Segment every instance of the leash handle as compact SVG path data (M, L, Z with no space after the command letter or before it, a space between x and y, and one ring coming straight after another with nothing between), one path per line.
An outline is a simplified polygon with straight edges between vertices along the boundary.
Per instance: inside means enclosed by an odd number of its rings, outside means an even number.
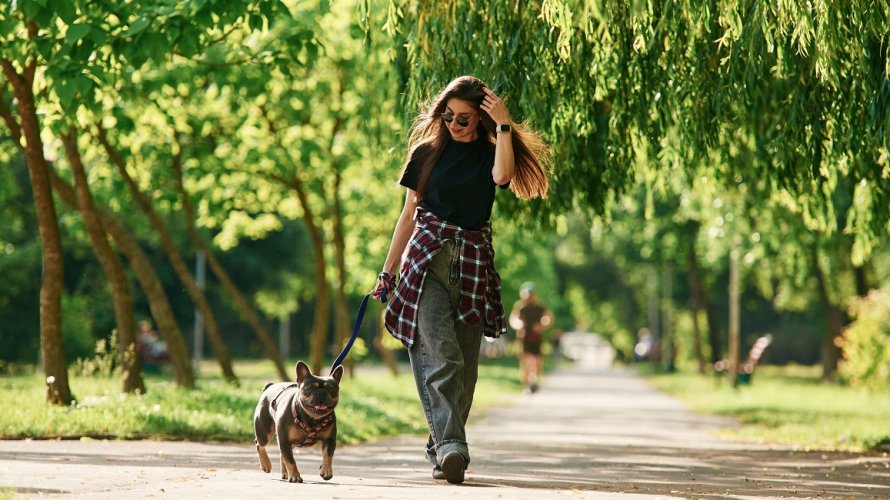
M369 294L365 295L361 303L355 322L352 334L347 344L338 356L332 365L330 371L331 374L336 368L342 364L353 345L357 337L360 330L367 306L369 300L371 295ZM385 303L385 296L382 298Z

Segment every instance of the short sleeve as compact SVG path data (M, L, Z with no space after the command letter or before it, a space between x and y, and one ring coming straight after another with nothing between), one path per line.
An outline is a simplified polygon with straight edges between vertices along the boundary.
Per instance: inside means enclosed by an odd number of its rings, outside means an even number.
M410 159L406 165L401 178L399 184L405 187L416 191L418 186L421 164L421 151L426 149L426 145L420 145L412 151Z
M405 187L416 191L417 189L420 167L420 163L415 155L407 164L400 179L399 184Z

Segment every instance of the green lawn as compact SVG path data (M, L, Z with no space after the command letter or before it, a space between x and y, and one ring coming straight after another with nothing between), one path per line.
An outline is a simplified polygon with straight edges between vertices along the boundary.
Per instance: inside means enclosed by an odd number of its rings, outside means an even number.
M860 451L875 448L882 443L890 443L890 391L866 392L835 384L821 382L818 367L784 367L762 366L757 369L751 384L732 389L726 380L690 373L659 374L640 369L655 387L682 400L697 412L737 417L745 425L738 429L727 431L728 436L768 442L796 444L811 449Z
M99 377L71 376L71 388L78 400L76 404L65 408L49 406L44 401L43 376L38 374L4 376L0 381L0 400L7 402L0 409L0 438L70 438L83 437L131 439L176 439L203 441L253 441L252 420L254 409L264 384L275 379L269 362L236 362L235 369L241 380L241 387L235 387L223 381L213 365L203 367L196 390L177 390L169 378L157 375L146 376L147 395L124 395L119 392L121 384L118 380ZM338 408L338 442L346 444L367 441L405 433L425 434L426 424L417 399L413 378L408 371L395 377L382 369L357 366L355 378L344 377L341 383L341 402ZM504 403L520 391L516 358L483 361L474 406L474 415L478 415L485 407Z

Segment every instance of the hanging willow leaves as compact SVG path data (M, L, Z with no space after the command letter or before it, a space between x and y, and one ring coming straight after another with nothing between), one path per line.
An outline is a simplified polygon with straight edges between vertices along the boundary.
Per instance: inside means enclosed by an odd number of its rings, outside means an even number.
M496 2L390 0L390 19L385 26L407 65L406 105L412 108L456 75L471 73L483 79L506 99L515 119L525 120L544 133L554 149L553 194L542 213L562 212L576 206L602 215L615 195L627 192L639 179L655 186L677 168L702 172L729 187L742 182L765 182L765 197L780 193L793 195L812 229L837 231L834 197L842 190L855 189L855 199L841 228L855 234L859 260L865 259L873 243L890 229L890 40L890 3L854 1L844 4L790 0L776 2L656 1L607 0L590 2L555 0ZM540 203L523 208L515 205L512 210L540 209Z

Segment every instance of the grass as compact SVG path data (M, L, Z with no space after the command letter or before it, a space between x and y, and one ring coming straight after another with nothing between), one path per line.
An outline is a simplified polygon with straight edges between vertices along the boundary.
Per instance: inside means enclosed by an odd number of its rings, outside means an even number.
M121 381L113 378L71 375L70 385L78 401L70 407L55 407L45 403L43 377L38 374L5 375L0 381L0 400L8 403L0 407L0 439L71 439L82 438L140 439L249 442L253 440L252 420L254 409L264 384L275 379L273 370L268 362L241 361L236 363L235 370L241 381L240 388L225 383L213 365L203 365L197 388L192 390L177 389L168 376L146 375L147 394L141 395L120 394ZM341 402L338 406L338 442L345 444L364 442L401 434L419 434L427 432L426 423L417 398L415 384L409 371L394 377L383 369L373 369L358 365L355 378L344 377L341 383ZM484 408L504 403L521 390L517 377L518 367L515 359L504 358L500 360L486 360L482 362L474 405L474 414L478 415Z
M641 370L655 387L685 402L697 412L735 417L746 425L725 432L729 437L795 445L808 449L861 451L875 448L890 441L890 391L868 392L821 381L819 367L787 367L760 366L755 373L751 384L732 389L724 379L683 372L669 374L657 373L645 368Z

